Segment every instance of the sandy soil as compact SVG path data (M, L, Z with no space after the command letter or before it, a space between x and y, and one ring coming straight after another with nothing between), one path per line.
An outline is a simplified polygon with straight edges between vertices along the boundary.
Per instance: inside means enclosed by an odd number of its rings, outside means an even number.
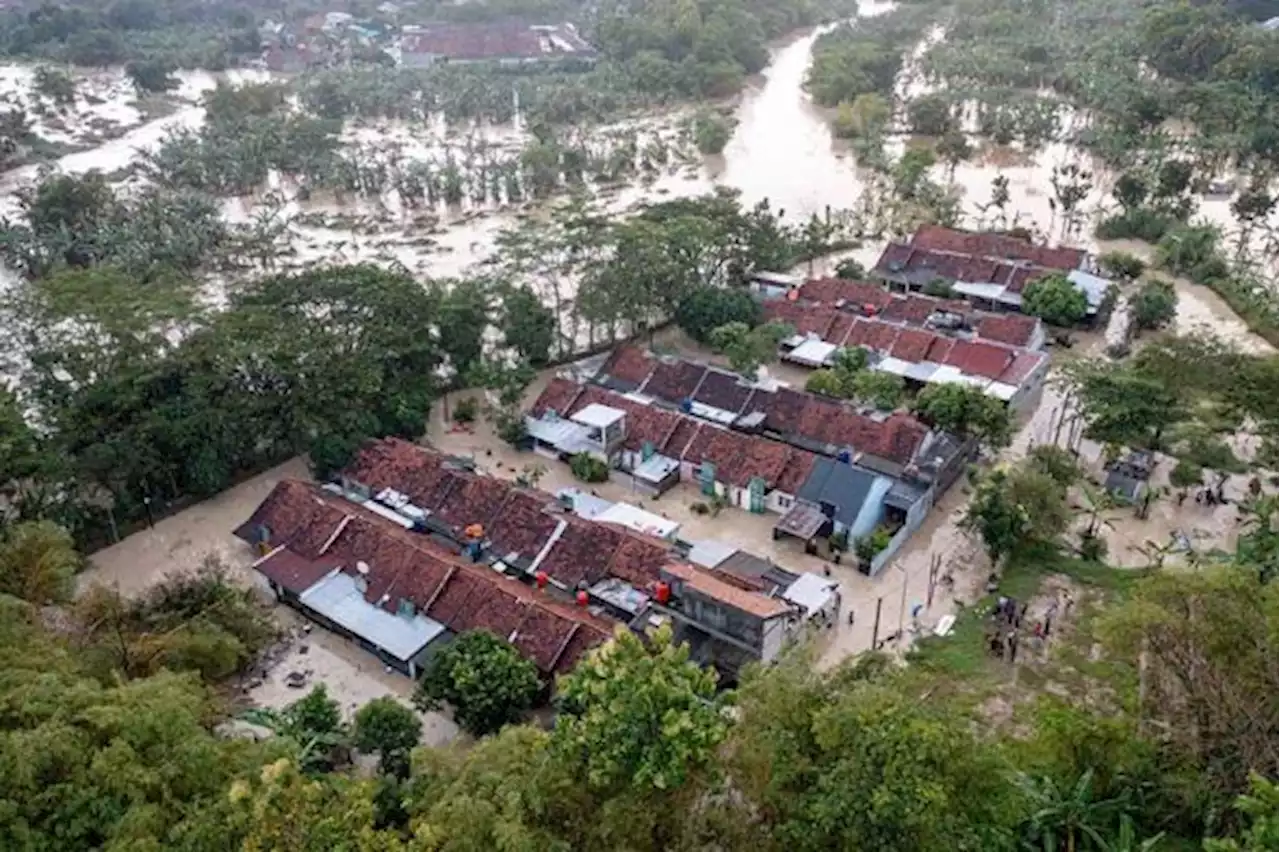
M256 706L280 709L302 697L314 684L323 683L329 694L341 707L345 720L350 721L357 709L375 698L392 696L410 708L414 685L411 680L384 666L356 644L318 627L311 627L303 616L285 607L280 607L278 614L282 622L288 625L289 639L282 653L274 654L264 678L246 687L245 695ZM451 742L459 736L458 726L443 713L417 713L423 725L423 743L436 747ZM307 675L306 685L300 688L290 687L285 680L295 672Z

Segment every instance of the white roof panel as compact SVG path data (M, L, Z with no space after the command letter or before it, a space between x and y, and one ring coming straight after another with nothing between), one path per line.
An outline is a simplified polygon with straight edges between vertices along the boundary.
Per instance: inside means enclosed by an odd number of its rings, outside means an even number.
M602 429L617 422L626 415L622 410L598 403L593 403L588 405L571 417L574 422Z
M823 609L836 593L837 583L812 573L804 573L783 592L783 598L805 608L807 616L811 616Z
M596 521L614 523L640 533L658 538L667 539L674 536L680 524L626 503L614 503L607 509L595 516Z
M368 603L351 575L336 571L302 593L299 600L306 606L359 637L386 651L400 661L408 661L432 641L445 632L445 626L419 613L410 618L388 612L379 605Z
M793 360L816 366L826 365L828 359L839 348L820 339L808 338L789 353L788 357Z

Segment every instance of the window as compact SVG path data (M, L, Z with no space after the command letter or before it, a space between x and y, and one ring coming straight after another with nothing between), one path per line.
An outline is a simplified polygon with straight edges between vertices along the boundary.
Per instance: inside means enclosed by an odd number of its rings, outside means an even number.
M780 508L787 509L793 505L793 501L791 497L785 495L779 494L777 498L777 503Z

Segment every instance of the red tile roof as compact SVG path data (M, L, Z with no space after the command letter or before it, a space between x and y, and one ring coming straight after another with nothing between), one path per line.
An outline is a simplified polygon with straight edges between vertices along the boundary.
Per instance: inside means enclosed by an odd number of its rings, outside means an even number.
M578 626L575 622L568 620L540 607L529 607L525 620L517 629L513 645L523 655L532 661L543 671L551 671ZM594 630L588 629L584 635L590 647L603 641ZM576 661L575 657L567 662L570 669Z
M628 450L639 452L647 441L655 447L661 447L675 428L680 416L672 412L630 399L623 395L598 385L587 385L576 399L572 411L576 413L591 404L605 405L623 411L626 415L623 445Z
M510 489L507 483L494 478L472 474L464 477L460 476L461 481L438 508L435 516L443 522L456 534L471 524L482 524L487 530L505 500Z
M985 314L977 324L976 331L978 337L1020 347L1028 346L1035 334L1039 321L1036 317L1019 314Z
M313 575L317 580L335 566L354 575L357 561L367 564L365 600L394 613L401 599L408 600L431 618L455 630L486 629L508 641L515 632L514 645L546 672L571 664L586 649L607 639L611 624L582 609L560 603L513 580L497 577L490 569L477 566L422 535L406 531L389 520L309 484L292 481L281 482L264 503L278 507L317 499L338 512L349 508L352 516L323 557L314 561L287 549L263 563L269 572L286 572L304 582ZM581 637L570 659L565 659L565 647L574 629ZM377 450L384 453L398 449L384 446Z
M668 547L648 539L623 532L621 542L608 565L608 574L641 589L645 588L661 579L659 569L672 559L672 554Z
M1083 250L1070 248L1053 248L1037 245L1016 237L988 232L971 232L947 228L936 225L925 225L918 229L912 239L911 244L916 248L995 258L1020 259L1045 267L1067 271L1079 268L1087 255Z
M549 409L563 416L570 412L574 403L583 390L584 386L566 379L556 377L551 380L532 405L530 411L535 417L542 417Z
M642 385L653 369L654 362L641 348L627 343L614 349L600 371L601 374L638 387Z
M894 298L882 285L877 283L836 278L826 278L809 281L799 287L799 294L801 299L824 305L835 306L837 302L842 302L852 307L860 308L865 305L872 305L879 311L889 304Z
M537 568L566 588L573 589L580 583L591 585L607 576L607 567L622 539L622 533L611 526L589 522L570 515L565 515L561 518L568 524Z
M687 564L675 563L664 569L669 576L687 588L707 598L762 619L769 619L789 614L793 611L792 605L783 600L754 593L730 584L716 576Z
M1016 387L1020 387L1036 368L1040 367L1048 358L1048 354L1041 352L1025 351L1016 354L1009 366L999 378L1000 382Z
M890 356L912 363L924 361L938 336L926 331L908 328L900 331L889 352Z
M776 484L777 490L790 495L796 495L809 476L817 459L816 455L807 451L796 448L791 448L786 462Z
M928 351L925 356L924 360L934 363L940 364L944 363L952 350L955 342L952 338L936 335Z
M277 585L295 594L300 594L322 579L341 563L332 557L321 557L314 560L298 554L286 548L281 548L269 557L255 564L255 569Z
M1011 348L991 343L976 341L957 340L954 345L945 363L971 375L981 376L993 380L998 378L1011 364L1017 352Z
M697 402L716 408L735 413L740 412L752 392L752 386L745 383L735 374L708 369L693 398Z
M691 441L696 437L701 428L701 424L690 418L680 418L671 435L661 447L663 454L676 459L683 458Z
M610 634L583 627L579 627L573 634L563 649L554 667L555 674L562 674L571 670L584 655L610 638Z
M650 377L641 390L644 394L668 400L678 401L691 396L706 370L704 366L684 361L674 361L660 360L656 365Z
M826 339L837 316L837 310L823 306L802 304L783 300L772 300L764 304L764 315L767 321L785 323L793 328L797 334L804 335L813 334Z
M513 553L526 563L537 556L558 525L558 517L545 510L552 501L549 495L512 489L497 515L492 521L487 533L494 555L504 559Z
M278 485L257 508L249 519L236 530L236 534L244 540L254 543L260 527L265 527L269 536L266 543L271 548L297 543L297 552L309 560L318 557L322 548L347 514L318 496L312 488L300 482L286 480Z
M891 324L873 320L860 319L854 325L846 341L846 345L858 345L879 352L888 352L892 347L902 329Z
M879 314L879 318L889 321L904 323L921 327L935 312L944 311L968 315L973 309L967 302L941 299L913 294L897 298Z
M409 53L423 53L455 59L529 59L542 57L544 53L540 36L527 25L516 23L486 23L482 24L457 24L433 27L426 32L407 35L403 40L402 49Z

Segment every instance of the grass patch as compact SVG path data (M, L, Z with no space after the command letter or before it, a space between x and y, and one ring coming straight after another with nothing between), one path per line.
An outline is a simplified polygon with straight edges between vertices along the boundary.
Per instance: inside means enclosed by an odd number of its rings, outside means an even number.
M1141 575L1136 571L1121 569L1043 548L1038 548L1012 556L1005 568L997 591L978 600L959 613L952 633L946 637L928 636L919 640L906 658L911 666L930 675L956 678L979 683L984 680L993 683L1007 678L1010 667L988 654L985 641L985 627L988 615L1000 595L1026 601L1036 596L1044 580L1051 575L1065 575L1086 588L1099 590L1107 600L1124 596ZM1083 612L1077 624L1077 635L1087 623Z

